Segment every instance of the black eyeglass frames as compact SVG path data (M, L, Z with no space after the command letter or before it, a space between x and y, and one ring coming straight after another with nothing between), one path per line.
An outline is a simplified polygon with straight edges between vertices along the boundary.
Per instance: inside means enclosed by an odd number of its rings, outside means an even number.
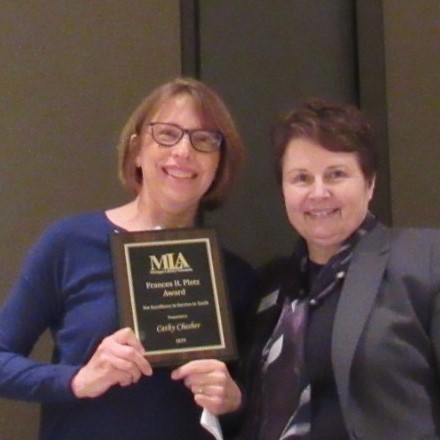
M151 134L155 142L164 147L171 147L177 144L183 137L186 133L188 136L191 144L194 149L201 152L208 153L216 151L222 146L224 139L223 135L219 131L198 129L185 129L176 124L157 122L152 122L147 124L151 129Z

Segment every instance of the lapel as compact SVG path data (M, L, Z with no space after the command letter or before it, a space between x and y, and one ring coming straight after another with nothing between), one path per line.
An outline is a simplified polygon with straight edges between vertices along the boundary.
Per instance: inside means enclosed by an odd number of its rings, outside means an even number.
M258 335L256 339L259 342L264 345L267 341L271 334L277 322L282 308L281 295L280 289L276 289L269 295L276 295L276 301L266 310L262 311L257 315L257 319L255 325L256 329L255 329Z
M335 378L342 409L344 413L347 409L350 373L354 355L360 337L376 298L388 259L389 239L389 230L379 223L375 228L360 241L354 254L344 283L334 320L331 351Z
M280 258L268 264L264 267L260 269L260 286L264 294L260 300L256 313L256 320L254 324L255 340L264 345L272 333L279 318L284 301L286 297L291 297L294 292L297 292L298 278L295 267L292 263L292 257L287 258Z

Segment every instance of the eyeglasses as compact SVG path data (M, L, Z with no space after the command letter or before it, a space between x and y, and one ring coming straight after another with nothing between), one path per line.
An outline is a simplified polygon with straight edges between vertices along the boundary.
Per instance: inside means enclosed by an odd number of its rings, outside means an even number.
M190 142L193 148L199 152L210 153L216 151L222 146L224 138L222 134L218 131L195 129L196 130L185 129L176 124L157 122L152 122L147 124L147 125L151 127L151 134L155 142L164 147L170 147L175 145L182 139L185 134L189 135Z

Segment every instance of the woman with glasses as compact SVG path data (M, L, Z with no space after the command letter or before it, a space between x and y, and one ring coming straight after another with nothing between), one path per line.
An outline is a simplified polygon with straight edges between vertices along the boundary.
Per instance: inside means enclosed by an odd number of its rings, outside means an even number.
M241 405L241 394L225 363L214 359L192 361L177 368L152 368L143 347L130 328L119 329L109 238L111 232L194 227L201 210L218 208L229 192L243 161L243 146L230 114L219 96L198 80L180 78L158 87L135 110L123 129L118 147L120 180L135 195L128 204L102 212L85 214L61 220L48 228L30 251L18 280L0 313L0 393L2 397L42 403L40 439L180 439L207 439L213 437L199 424L202 408L217 416L235 411ZM248 293L253 283L253 272L249 265L235 255L224 250L225 270L237 333L248 306ZM47 328L54 340L53 360L50 364L36 362L28 357L33 345Z

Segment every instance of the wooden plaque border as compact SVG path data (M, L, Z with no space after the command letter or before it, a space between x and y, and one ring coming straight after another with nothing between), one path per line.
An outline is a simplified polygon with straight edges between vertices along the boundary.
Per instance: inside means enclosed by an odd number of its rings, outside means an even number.
M237 359L237 350L228 291L226 284L222 258L216 232L213 228L187 228L183 229L168 229L131 232L122 232L116 231L110 236L110 240L120 322L121 327L131 327L145 347L148 360L154 366L176 366L195 359L214 358L226 361ZM205 309L215 319L208 326L204 323L200 329L192 330L192 335L198 332L213 332L218 336L210 343L196 344L161 347L149 350L149 342L156 341L160 338L142 326L143 315L148 314L153 317L155 312L151 310L144 311L145 305L140 311L139 307L142 302L142 295L148 295L147 288L135 292L133 279L135 275L133 269L136 262L131 254L135 247L138 259L140 254L151 265L145 264L146 277L155 276L159 285L169 275L174 276L182 269L182 276L185 276L185 270L191 270L191 276L197 280L199 275L206 280L206 274L202 274L197 266L198 258L203 258L203 263L198 265L209 268L208 280L202 303L209 304ZM167 246L179 249L184 267L168 267L164 252ZM188 245L197 245L206 252L207 262L201 251L197 251L197 257L185 267L186 260L185 255ZM162 307L176 307L180 302L168 303ZM193 309L203 314L203 309L195 305ZM186 304L191 304L191 298L185 297ZM153 269L152 257L158 270ZM175 325L172 321L165 325ZM159 303L154 307L160 307Z

